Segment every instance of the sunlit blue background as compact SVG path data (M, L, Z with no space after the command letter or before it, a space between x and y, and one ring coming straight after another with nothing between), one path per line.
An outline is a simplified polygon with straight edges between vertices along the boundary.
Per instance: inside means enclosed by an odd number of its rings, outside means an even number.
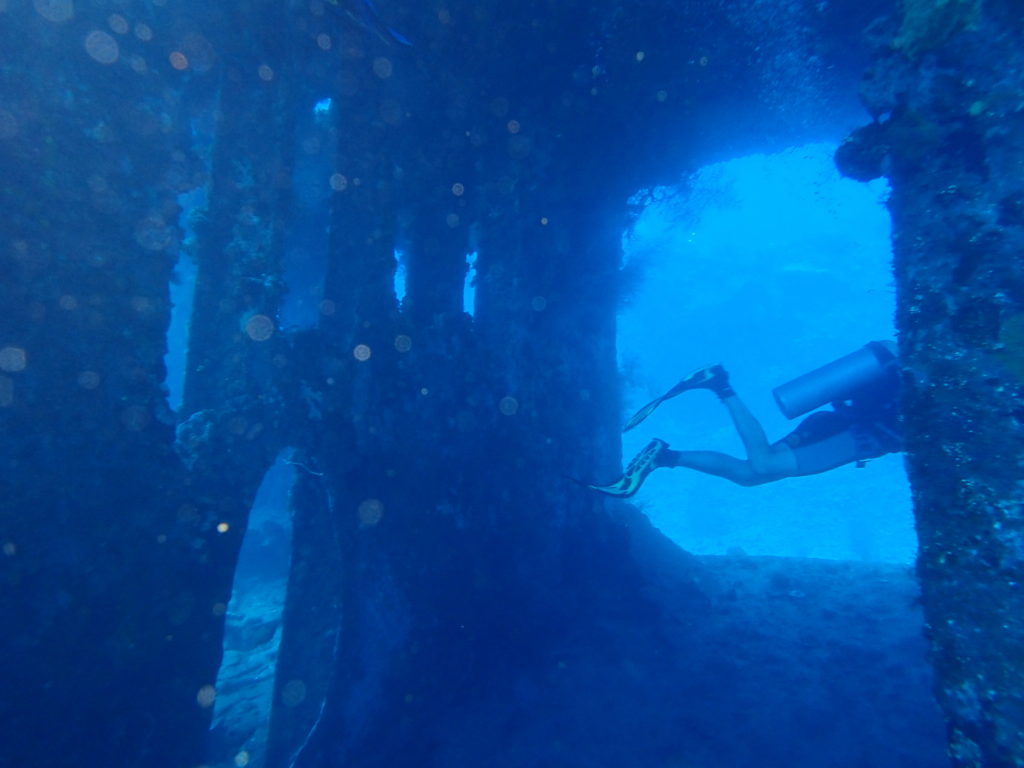
M795 426L779 413L770 389L874 339L894 338L890 233L884 182L863 184L839 177L832 160L835 144L804 145L775 155L756 154L708 166L677 187L654 190L655 201L646 207L625 240L626 262L644 275L631 290L619 319L620 363L626 380L623 419L695 368L722 361L730 372L734 387L762 422L772 441ZM752 555L782 555L911 562L915 551L909 493L900 455L888 455L858 469L851 465L823 475L746 488L684 469L654 472L635 499L659 528L690 552L722 554L738 548ZM711 449L744 455L726 411L709 392L691 392L667 402L642 425L624 436L624 461L656 435L681 450Z

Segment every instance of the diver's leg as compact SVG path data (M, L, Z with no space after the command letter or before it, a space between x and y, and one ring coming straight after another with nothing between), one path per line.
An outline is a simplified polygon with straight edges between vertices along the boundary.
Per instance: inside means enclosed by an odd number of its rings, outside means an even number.
M720 399L728 410L738 434L744 446L751 472L758 477L757 482L765 482L795 475L798 468L796 458L789 446L782 443L773 444L769 442L762 426L739 397L734 393L730 393Z
M742 460L723 453L711 451L683 451L665 450L659 458L659 466L668 467L681 467L695 470L726 479L743 486L753 486L771 479L757 475L753 470L749 461Z

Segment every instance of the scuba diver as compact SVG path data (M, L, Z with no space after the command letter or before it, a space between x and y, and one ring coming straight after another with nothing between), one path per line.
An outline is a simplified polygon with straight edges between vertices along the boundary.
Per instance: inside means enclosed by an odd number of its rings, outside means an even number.
M413 45L408 39L398 32L385 24L381 19L373 0L325 0L326 5L343 14L360 26L374 33L382 40L387 43L396 42L405 46Z
M622 498L634 495L651 472L660 467L682 467L721 477L743 486L753 486L789 477L817 474L854 462L861 467L866 460L902 450L902 415L900 409L900 376L894 341L873 341L856 351L782 385L772 392L785 417L793 419L831 402L832 409L812 412L791 433L770 444L762 427L730 386L728 373L720 364L698 370L687 376L666 393L645 406L628 421L624 432L638 425L664 401L687 391L701 389L712 391L726 407L746 451L746 460L713 451L672 451L666 442L656 437L630 461L622 477L610 485L588 485L591 489Z

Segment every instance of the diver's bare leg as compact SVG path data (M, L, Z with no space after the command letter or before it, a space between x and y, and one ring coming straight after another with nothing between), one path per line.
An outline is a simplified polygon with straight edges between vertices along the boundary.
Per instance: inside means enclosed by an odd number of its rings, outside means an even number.
M797 470L797 461L791 449L783 444L773 446L768 440L763 428L740 398L733 393L721 399L733 421L734 425L747 453L747 459L754 474L763 477L760 482L794 475Z
M742 460L723 453L708 451L680 451L666 450L659 459L659 465L670 467L683 467L724 478L744 486L752 486L797 474L797 460L791 449L784 444L770 445L762 426L745 405L733 392L721 398L729 413L747 454L747 460Z
M765 482L768 478L761 478L754 472L749 461L742 460L723 453L711 451L683 451L665 450L659 460L660 465L666 467L680 467L697 470L703 473L721 477L743 486L750 486Z
M749 460L754 461L764 459L770 451L770 445L765 432L761 424L737 395L733 394L720 400L726 407L734 424L736 430L743 444Z

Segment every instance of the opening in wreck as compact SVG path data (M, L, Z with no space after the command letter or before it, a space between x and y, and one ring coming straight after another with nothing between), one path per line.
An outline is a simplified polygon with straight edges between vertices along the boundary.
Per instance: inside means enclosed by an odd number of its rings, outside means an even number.
M889 190L882 179L865 185L840 176L833 160L837 142L821 142L723 160L686 175L679 184L644 191L635 198L640 210L623 243L626 273L636 273L619 316L618 345L628 414L654 398L689 371L714 362L725 362L740 393L774 440L793 428L774 402L770 391L781 383L858 348L871 339L895 339L890 216L884 206ZM653 473L641 502L652 521L683 548L696 553L723 554L729 550L769 556L805 556L902 563L912 563L916 548L908 486L899 454L873 460L870 471L846 470L748 489L689 471ZM668 402L640 428L623 436L623 461L629 461L654 434L679 448L716 450L743 456L743 447L724 410L715 406L710 392Z

